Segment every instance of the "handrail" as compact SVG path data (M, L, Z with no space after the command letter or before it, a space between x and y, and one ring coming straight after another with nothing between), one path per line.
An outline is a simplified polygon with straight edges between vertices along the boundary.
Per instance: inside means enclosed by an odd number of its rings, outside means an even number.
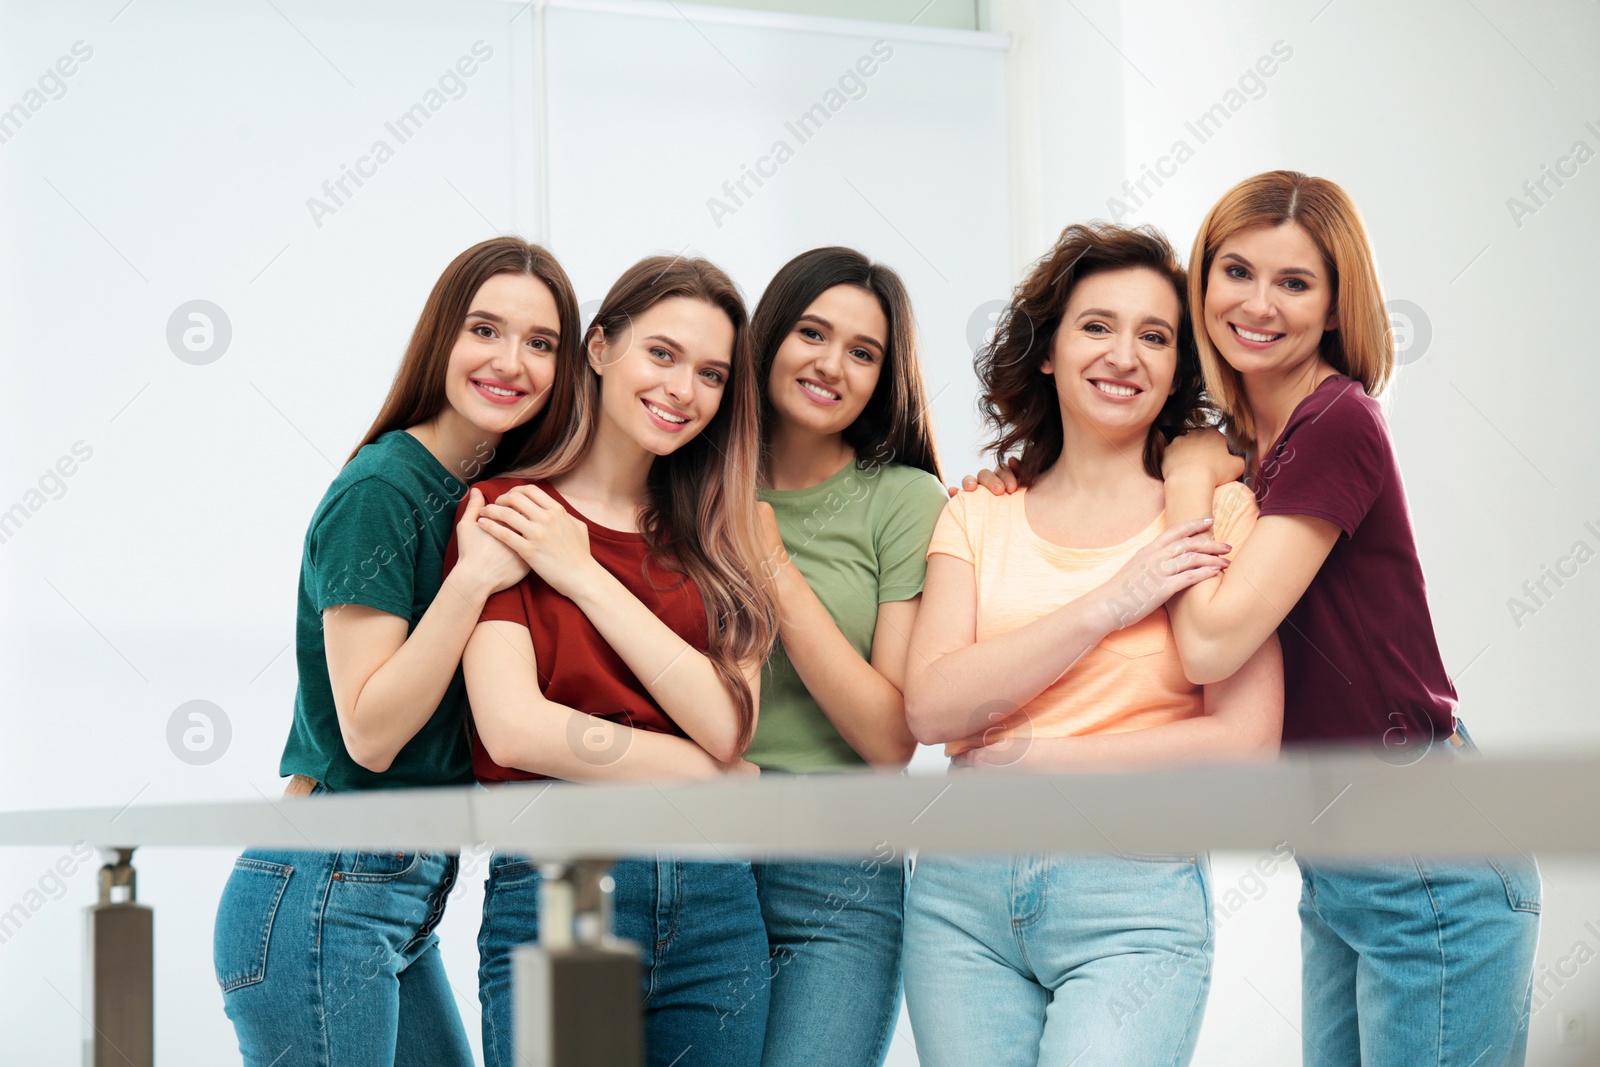
M1600 819L1592 818L1600 785L1600 752L1557 756L1429 758L1401 767L1393 751L1345 750L1251 764L1226 764L1069 775L963 772L942 776L877 774L775 775L700 783L589 785L526 783L501 787L379 791L274 801L216 802L0 813L0 847L88 842L94 845L451 848L478 841L556 861L670 851L707 856L869 854L884 846L933 852L1106 851L1160 853L1269 848L1286 841L1300 853L1335 856L1506 854L1513 851L1600 856Z

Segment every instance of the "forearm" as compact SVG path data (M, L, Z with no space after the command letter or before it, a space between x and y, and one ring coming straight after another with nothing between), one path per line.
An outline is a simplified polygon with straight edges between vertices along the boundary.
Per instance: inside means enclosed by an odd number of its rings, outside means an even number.
M1229 676L1248 653L1249 648L1233 648L1228 636L1237 631L1241 620L1216 610L1229 602L1218 597L1229 578L1226 572L1179 593L1168 602L1167 607L1179 653L1189 679L1198 684ZM1167 528L1192 520L1213 517L1215 487L1210 477L1178 474L1164 482Z
M478 621L491 588L486 583L453 575L447 576L435 598L399 649L370 676L348 707L339 708L338 717L345 746L357 763L374 771L386 770L404 746L424 727L441 703L460 663L465 646Z
M854 751L873 766L904 767L917 746L907 724L902 692L852 646L792 561L781 568L777 579L780 607L780 638L789 661L820 709Z
M926 745L967 738L1021 708L1058 679L1113 629L1113 613L1097 596L1080 597L1037 621L1010 632L967 645L929 661L922 658L913 643L907 666L906 707L908 720L913 736Z
M473 703L479 737L495 763L566 781L624 781L716 778L726 769L691 739L639 729L589 715L566 705L536 697L514 706L501 702Z
M1272 758L1278 751L1282 734L1283 680L1281 651L1276 637L1268 637L1235 674L1221 682L1203 687L1203 714L1135 731L1074 737L1033 739L1019 760L1004 752L1006 760L1023 770L1046 771L1101 769L1130 765ZM981 752L972 762L983 765Z
M733 699L709 658L694 648L656 616L610 573L598 567L581 588L575 588L572 599L669 717L706 751L731 761L738 757L738 713Z

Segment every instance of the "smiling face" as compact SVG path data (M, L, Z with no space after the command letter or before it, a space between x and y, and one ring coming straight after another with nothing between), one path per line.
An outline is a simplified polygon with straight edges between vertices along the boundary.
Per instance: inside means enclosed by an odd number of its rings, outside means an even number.
M1309 235L1295 223L1258 227L1238 231L1219 245L1208 273L1203 318L1208 335L1224 360L1240 374L1292 371L1317 357L1324 331L1337 328L1333 275Z
M769 401L777 418L822 436L842 433L863 413L879 382L887 353L889 323L875 294L853 285L836 285L822 292L806 309L783 339L773 359L766 387Z
M695 298L673 297L659 301L633 319L630 326L608 341L599 330L593 331L588 344L589 361L601 378L601 420L647 451L659 456L669 455L699 434L709 425L719 409L730 374L735 331L726 313L709 303Z
M556 371L555 363L560 337L560 316L555 298L546 282L528 275L505 273L492 276L475 293L449 356L446 371L446 396L450 409L482 433L500 435L527 422L545 407Z
M1183 309L1171 281L1148 268L1135 267L1098 272L1079 281L1074 287L1042 371L1053 375L1064 419L1079 422L1119 444L1144 439L1173 389L1178 357L1176 340Z

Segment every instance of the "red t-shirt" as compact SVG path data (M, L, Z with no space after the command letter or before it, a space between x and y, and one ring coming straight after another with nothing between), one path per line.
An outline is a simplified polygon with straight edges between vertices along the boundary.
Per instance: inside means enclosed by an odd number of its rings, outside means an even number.
M1261 515L1306 515L1332 522L1343 531L1320 570L1278 630L1285 669L1284 741L1380 742L1393 750L1443 740L1453 732L1457 695L1443 665L1429 611L1424 580L1396 456L1382 411L1359 382L1335 373L1297 406L1278 440L1263 461L1255 486Z
M522 581L489 597L479 621L509 621L528 627L534 648L540 690L548 700L639 729L684 736L684 732L659 707L643 685L573 601L555 591L533 572ZM588 526L591 555L650 610L697 651L708 650L708 630L703 601L693 581L649 560L643 535L600 527L575 510L548 482L532 482ZM472 738L473 771L480 782L536 779L544 776L494 763L474 730ZM501 477L476 484L490 503L515 486L531 484L527 478ZM457 560L457 545L453 534L443 565L447 574ZM465 505L465 498L457 511L457 522Z

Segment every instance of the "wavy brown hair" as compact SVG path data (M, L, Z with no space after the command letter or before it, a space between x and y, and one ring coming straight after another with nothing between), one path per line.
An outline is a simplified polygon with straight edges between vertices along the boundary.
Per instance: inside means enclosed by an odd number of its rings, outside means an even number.
M924 470L942 481L922 372L917 353L916 329L909 296L901 279L891 268L873 262L854 249L836 246L811 249L793 258L776 273L758 303L751 325L763 416L763 447L769 444L774 411L767 395L767 385L778 349L810 305L827 289L846 284L870 292L877 300L888 324L887 352L875 391L858 418L842 432L843 439L856 452L858 468L888 460Z
M589 327L613 344L631 332L633 320L669 297L701 300L724 312L735 329L730 373L716 414L701 432L672 453L655 459L648 478L648 500L639 519L653 561L692 579L702 596L708 621L709 658L734 700L739 716L739 749L747 748L755 727L756 706L741 665L766 660L777 634L777 601L770 583L763 576L761 540L754 508L760 447L759 426L760 397L746 312L739 290L722 270L703 259L660 256L646 258L627 270L611 287ZM570 406L558 421L553 406L540 431L553 443L546 449L536 439L517 466L521 477L546 481L571 471L591 445L599 426L601 378L586 360Z
M557 305L560 335L556 350L556 373L547 403L539 415L503 435L491 458L471 471L451 472L466 483L504 469L511 457L533 454L529 444L542 435L548 448L548 437L539 431L556 420L578 377L580 321L574 286L556 259L543 247L512 236L499 236L473 245L451 261L432 288L412 334L399 369L379 413L346 462L384 434L420 424L438 415L447 404L446 371L451 353L476 293L489 278L499 274L521 274L539 279L549 287Z
M1234 186L1211 208L1201 225L1191 254L1190 301L1196 310L1196 342L1208 392L1226 418L1230 438L1237 450L1253 449L1256 426L1240 375L1220 356L1204 324L1204 305L1211 268L1220 246L1230 237L1246 229L1295 223L1312 239L1330 273L1337 328L1323 332L1318 352L1338 372L1361 382L1369 396L1379 395L1394 371L1395 360L1392 324L1385 306L1370 243L1356 206L1342 187L1329 180L1294 171L1282 170L1261 173Z
M1213 421L1203 395L1201 370L1194 343L1187 297L1187 277L1171 245L1160 231L1151 226L1127 227L1095 222L1068 226L1018 286L998 322L992 342L978 351L974 364L982 387L978 407L994 435L988 447L998 464L1020 449L1019 483L1031 485L1060 458L1063 447L1062 414L1054 380L1040 369L1052 350L1069 298L1080 280L1105 271L1143 267L1172 283L1182 313L1177 333L1176 391L1168 397L1148 433L1143 453L1143 468L1150 477L1161 479L1161 458L1166 444L1175 436Z

